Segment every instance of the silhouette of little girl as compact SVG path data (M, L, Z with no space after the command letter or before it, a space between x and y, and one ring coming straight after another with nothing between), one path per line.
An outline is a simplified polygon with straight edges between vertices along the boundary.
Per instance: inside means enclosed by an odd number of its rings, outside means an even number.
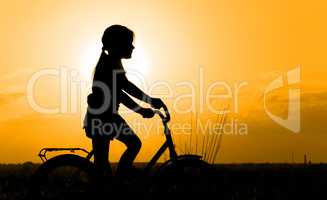
M130 109L140 114L145 118L150 118L154 116L154 111L150 108L144 108L137 104L129 95L150 104L153 108L160 109L164 104L161 99L151 97L142 91L127 79L125 71L122 64L121 59L128 59L132 57L132 52L134 48L133 43L134 34L131 30L124 26L118 25L112 25L105 30L102 39L102 52L95 69L92 87L92 92L87 98L88 106L84 122L84 128L88 137L92 139L92 143L94 151L94 162L97 168L101 172L105 172L109 165L108 156L110 139L116 139L125 144L127 148L121 157L118 166L117 173L123 175L128 174L131 170L135 159L141 147L141 142L139 138L133 131L122 117L118 113L119 104L121 103Z

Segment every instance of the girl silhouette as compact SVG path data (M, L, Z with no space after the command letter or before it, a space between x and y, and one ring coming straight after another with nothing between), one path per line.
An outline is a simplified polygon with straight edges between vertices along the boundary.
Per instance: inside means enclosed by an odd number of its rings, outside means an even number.
M117 171L118 174L128 174L132 169L133 162L141 147L141 142L139 138L133 131L122 117L118 114L118 108L120 103L124 104L128 108L140 114L145 118L150 118L154 116L153 110L149 108L143 108L128 96L130 95L149 104L154 108L159 109L164 105L161 99L151 97L142 91L127 79L126 74L122 65L121 59L130 59L134 48L133 43L134 34L131 30L124 26L118 25L112 25L105 30L102 39L102 52L96 66L93 79L92 92L87 98L88 106L84 122L84 128L88 137L92 139L92 143L94 151L94 162L98 170L105 172L109 165L108 156L110 139L116 139L125 144L127 148L119 160Z

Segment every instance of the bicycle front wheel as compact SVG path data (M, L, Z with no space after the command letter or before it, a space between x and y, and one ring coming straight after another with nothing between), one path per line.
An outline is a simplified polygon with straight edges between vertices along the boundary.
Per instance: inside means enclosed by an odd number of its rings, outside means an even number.
M200 194L211 193L211 179L210 179L213 174L213 170L211 165L195 156L189 155L185 155L177 158L176 162L169 162L163 165L159 170L159 186L162 193L173 193L189 194L189 195L202 193Z

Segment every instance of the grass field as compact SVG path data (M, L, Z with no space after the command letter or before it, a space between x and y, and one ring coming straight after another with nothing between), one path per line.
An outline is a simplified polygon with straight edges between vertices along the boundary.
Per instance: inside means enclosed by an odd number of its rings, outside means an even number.
M297 164L220 164L214 166L214 171L211 176L212 183L210 190L212 194L211 199L277 199L326 199L327 195L327 164L313 164L309 165ZM31 163L25 163L23 164L16 164L0 165L0 200L24 199L29 183L30 177L40 165ZM142 166L142 163L137 166Z

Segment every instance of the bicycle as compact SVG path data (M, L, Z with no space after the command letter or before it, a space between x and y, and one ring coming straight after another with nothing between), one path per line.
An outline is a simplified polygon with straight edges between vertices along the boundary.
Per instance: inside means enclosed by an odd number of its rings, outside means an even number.
M97 173L94 164L90 161L94 154L92 149L90 152L82 148L44 148L39 152L39 156L43 162L37 170L33 177L31 187L32 185L31 193L34 199L54 199L56 195L61 199L68 193L75 195L79 193L83 195L96 191L96 181ZM168 126L170 119L170 115L166 106L163 106L165 115L159 110L153 111L161 118L164 128L164 133L166 140L147 164L144 170L144 175L149 175L159 159L168 148L170 159L159 166L154 177L160 177L157 182L155 191L166 192L192 190L199 190L200 187L206 190L206 186L199 182L203 177L206 182L212 166L200 158L202 156L189 154L183 155L178 155L175 149L171 132ZM47 152L59 152L61 151L71 151L71 153L59 155L49 159L47 157ZM87 157L84 157L74 154L77 150L85 153ZM66 179L61 183L57 180L64 177ZM53 177L58 176L57 179Z

